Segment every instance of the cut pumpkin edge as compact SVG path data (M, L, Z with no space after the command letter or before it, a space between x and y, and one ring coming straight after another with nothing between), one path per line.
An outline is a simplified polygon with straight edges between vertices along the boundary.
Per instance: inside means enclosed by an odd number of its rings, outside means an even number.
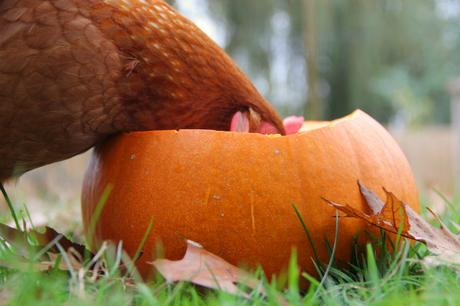
M251 135L252 137L275 138L294 137L300 134L315 132L319 130L333 128L343 123L362 116L374 120L373 118L363 111L359 109L357 109L350 114L340 118L328 121L319 121L309 120L305 121L303 125L297 133L289 135L271 134L247 133L228 131L223 131L203 129L190 129L168 130L140 131L129 132L124 134L134 135L139 136L145 136L148 134L159 134L157 135L166 134L171 134L175 135L179 134L196 133L213 133L230 135L247 137L247 135Z

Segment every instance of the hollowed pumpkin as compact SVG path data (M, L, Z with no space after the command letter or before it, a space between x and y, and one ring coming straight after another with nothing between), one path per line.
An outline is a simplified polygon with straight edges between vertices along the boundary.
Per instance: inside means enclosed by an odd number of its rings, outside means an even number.
M260 264L269 276L286 268L293 248L297 248L299 267L313 274L312 249L292 205L296 205L315 243L320 259L327 261L328 253L324 240L333 241L335 229L335 210L324 202L324 198L362 209L367 209L358 188L358 180L384 197L382 186L418 210L418 196L409 164L395 141L381 125L362 111L357 111L347 117L331 122L306 124L300 133L288 136L268 136L257 134L196 130L138 132L120 135L95 150L86 174L82 196L82 207L85 229L89 225L96 206L106 186L111 185L113 189L99 219L93 239L96 247L104 240L123 241L124 248L131 256L135 253L151 221L154 227L147 239L137 266L145 277L154 269L147 263L154 260L155 248L161 241L164 257L179 260L184 255L187 239L200 243L209 251L236 265L241 264L253 266ZM345 261L349 259L353 237L367 227L362 221L348 218L339 220L339 236L336 257Z

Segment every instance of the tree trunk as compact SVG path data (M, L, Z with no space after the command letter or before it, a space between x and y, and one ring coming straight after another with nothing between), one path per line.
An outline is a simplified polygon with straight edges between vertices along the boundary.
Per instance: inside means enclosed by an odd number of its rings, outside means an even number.
M303 0L304 16L304 47L307 75L308 95L305 109L307 110L306 118L318 120L323 118L320 98L318 94L318 83L317 64L316 53L317 49L316 34L316 22L315 17L316 13L315 6L315 0Z

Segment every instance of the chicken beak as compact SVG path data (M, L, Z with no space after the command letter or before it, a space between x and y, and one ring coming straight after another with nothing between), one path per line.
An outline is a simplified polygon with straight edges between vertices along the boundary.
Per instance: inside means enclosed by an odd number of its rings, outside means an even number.
M276 127L271 123L261 120L260 116L250 108L249 112L243 112L239 111L234 114L232 118L230 127L230 131L235 132L254 132L262 134L278 134L280 133ZM283 119L283 124L285 129L286 135L294 134L298 132L302 126L304 122L304 118L301 116L291 116Z
M250 126L249 117L247 113L244 113L240 111L239 111L234 114L232 118L230 127L230 131L235 132L249 132L250 130Z
M249 111L244 112L240 111L237 112L233 115L230 126L230 131L237 132L253 132L263 134L279 134L280 132L274 125L261 119L261 116L256 112L250 108Z

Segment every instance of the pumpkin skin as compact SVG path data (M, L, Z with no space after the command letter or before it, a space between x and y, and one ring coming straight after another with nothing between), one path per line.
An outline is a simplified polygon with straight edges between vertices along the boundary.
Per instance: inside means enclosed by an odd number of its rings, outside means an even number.
M143 254L136 264L145 278L154 270L149 263L155 258L156 248L161 240L164 258L177 260L183 257L186 247L185 238L202 244L205 249L236 265L256 266L260 264L269 277L282 271L287 267L293 248L297 250L299 266L306 272L315 273L312 261L313 252L293 208L295 204L309 230L321 260L326 263L329 258L324 238L333 243L335 230L335 209L326 204L324 198L368 211L357 185L358 179L384 199L383 186L418 211L418 196L410 166L396 142L380 124L362 111L357 111L347 117L328 123L314 122L312 127L306 122L302 133L288 136L280 136L200 130L159 131L129 133L114 138L95 150L84 180L82 195L82 209L84 225L87 230L96 206L106 186L110 184L113 188L97 223L93 242L96 248L104 240L123 241L124 249L133 257L151 221L153 228L144 245ZM343 217L339 222L339 235L336 258L346 261L350 258L353 237L367 228L363 221Z

